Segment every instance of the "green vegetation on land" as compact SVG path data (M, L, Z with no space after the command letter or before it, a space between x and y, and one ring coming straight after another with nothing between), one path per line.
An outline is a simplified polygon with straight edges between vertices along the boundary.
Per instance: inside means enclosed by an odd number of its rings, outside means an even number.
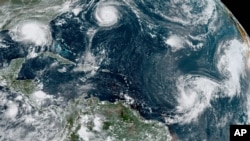
M82 141L79 131L82 128L87 129L87 133L94 135L94 137L90 136L89 140L95 140L97 141L106 140L107 137L111 137L115 141L119 140L126 141L137 141L141 140L148 141L166 141L171 139L167 128L164 124L157 121L151 121L143 119L136 111L132 110L129 106L122 102L113 103L107 102L100 102L97 98L93 97L88 99L84 99L83 101L79 102L70 108L72 112L69 113L69 116L67 116L67 129L69 129L69 136L67 140L72 141ZM95 121L98 117L99 123L96 125ZM83 116L86 121L82 121ZM79 105L83 106L79 108Z
M24 80L17 80L18 76L19 71L20 72L23 62L24 64L25 59L23 58L12 59L8 67L4 68L5 69L0 70L0 86L9 88L17 92L20 92L24 94L30 94L34 92L36 88L36 83L32 80L28 79Z

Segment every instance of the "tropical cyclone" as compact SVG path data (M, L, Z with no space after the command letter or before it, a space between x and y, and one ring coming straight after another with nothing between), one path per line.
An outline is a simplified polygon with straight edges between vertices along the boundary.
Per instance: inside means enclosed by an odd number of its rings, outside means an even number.
M28 43L32 43L36 45L37 46L42 46L47 45L51 42L50 31L48 26L42 23L40 23L36 21L27 21L17 25L18 26L14 29L13 30L13 38L14 40Z
M106 6L102 7L97 7L96 11L95 12L95 16L97 20L99 25L102 26L110 26L116 24L119 18L118 12L116 8L112 6Z
M114 6L116 6L116 3L99 3L95 9L94 15L97 21L100 26L111 26L117 23L120 17L119 17L120 15L118 9Z

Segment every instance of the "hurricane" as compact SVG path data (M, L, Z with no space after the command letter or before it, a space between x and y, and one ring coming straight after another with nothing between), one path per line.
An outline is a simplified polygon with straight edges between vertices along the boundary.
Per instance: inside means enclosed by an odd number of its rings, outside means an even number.
M116 8L115 6L109 5L104 5L106 4L98 6L97 5L95 12L95 17L97 20L99 25L102 26L112 26L112 25L117 23L119 19L119 12Z

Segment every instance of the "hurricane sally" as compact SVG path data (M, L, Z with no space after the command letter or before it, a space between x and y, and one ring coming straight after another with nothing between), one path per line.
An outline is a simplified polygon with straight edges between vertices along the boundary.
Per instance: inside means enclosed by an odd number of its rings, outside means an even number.
M144 127L150 131L154 129L159 133L166 132L162 137L155 133L145 133L145 140L160 140L170 138L168 133L163 126L170 130L173 139L182 141L199 140L213 141L218 140L229 140L229 124L249 124L249 61L249 53L248 38L241 35L247 35L233 16L219 0L201 0L197 1L185 0L152 1L148 0L132 1L134 0L122 1L110 0L90 1L80 0L75 2L54 3L51 7L43 2L31 1L30 6L22 2L23 10L18 9L21 16L14 20L15 14L10 10L11 5L0 4L9 14L9 19L0 20L1 31L0 36L0 87L2 106L1 110L6 121L12 124L25 120L25 124L9 129L5 126L1 126L0 131L5 134L4 139L11 140L10 131L20 134L27 125L38 130L23 138L29 140L35 135L57 140L77 137L83 140L117 140L121 139L134 140L134 135L123 137L123 133L127 133L125 126L131 125L135 131L138 127ZM123 101L126 107L135 110L144 118L144 122L136 119L118 103ZM26 16L22 10L30 11L34 10L37 15ZM141 123L149 123L158 123L156 128L152 126L142 126ZM42 8L51 9L50 13L41 14ZM140 129L139 138L142 139L144 130ZM106 106L115 109L101 111ZM122 121L109 119L120 117ZM63 125L57 118L68 123ZM132 121L138 121L135 127ZM35 114L40 108L42 112ZM114 104L118 107L113 107L110 103ZM50 133L48 128L54 129ZM43 123L49 126L44 128ZM61 11L59 7L64 7ZM37 10L33 8L38 6ZM67 113L63 112L65 108Z

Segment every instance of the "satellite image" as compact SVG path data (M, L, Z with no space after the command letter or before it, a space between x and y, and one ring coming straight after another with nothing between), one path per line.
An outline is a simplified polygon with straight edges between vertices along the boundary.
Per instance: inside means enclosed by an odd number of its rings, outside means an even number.
M230 125L244 125L250 123L250 49L250 44L248 35L238 20L220 0L0 0L0 141L230 141L229 131Z

